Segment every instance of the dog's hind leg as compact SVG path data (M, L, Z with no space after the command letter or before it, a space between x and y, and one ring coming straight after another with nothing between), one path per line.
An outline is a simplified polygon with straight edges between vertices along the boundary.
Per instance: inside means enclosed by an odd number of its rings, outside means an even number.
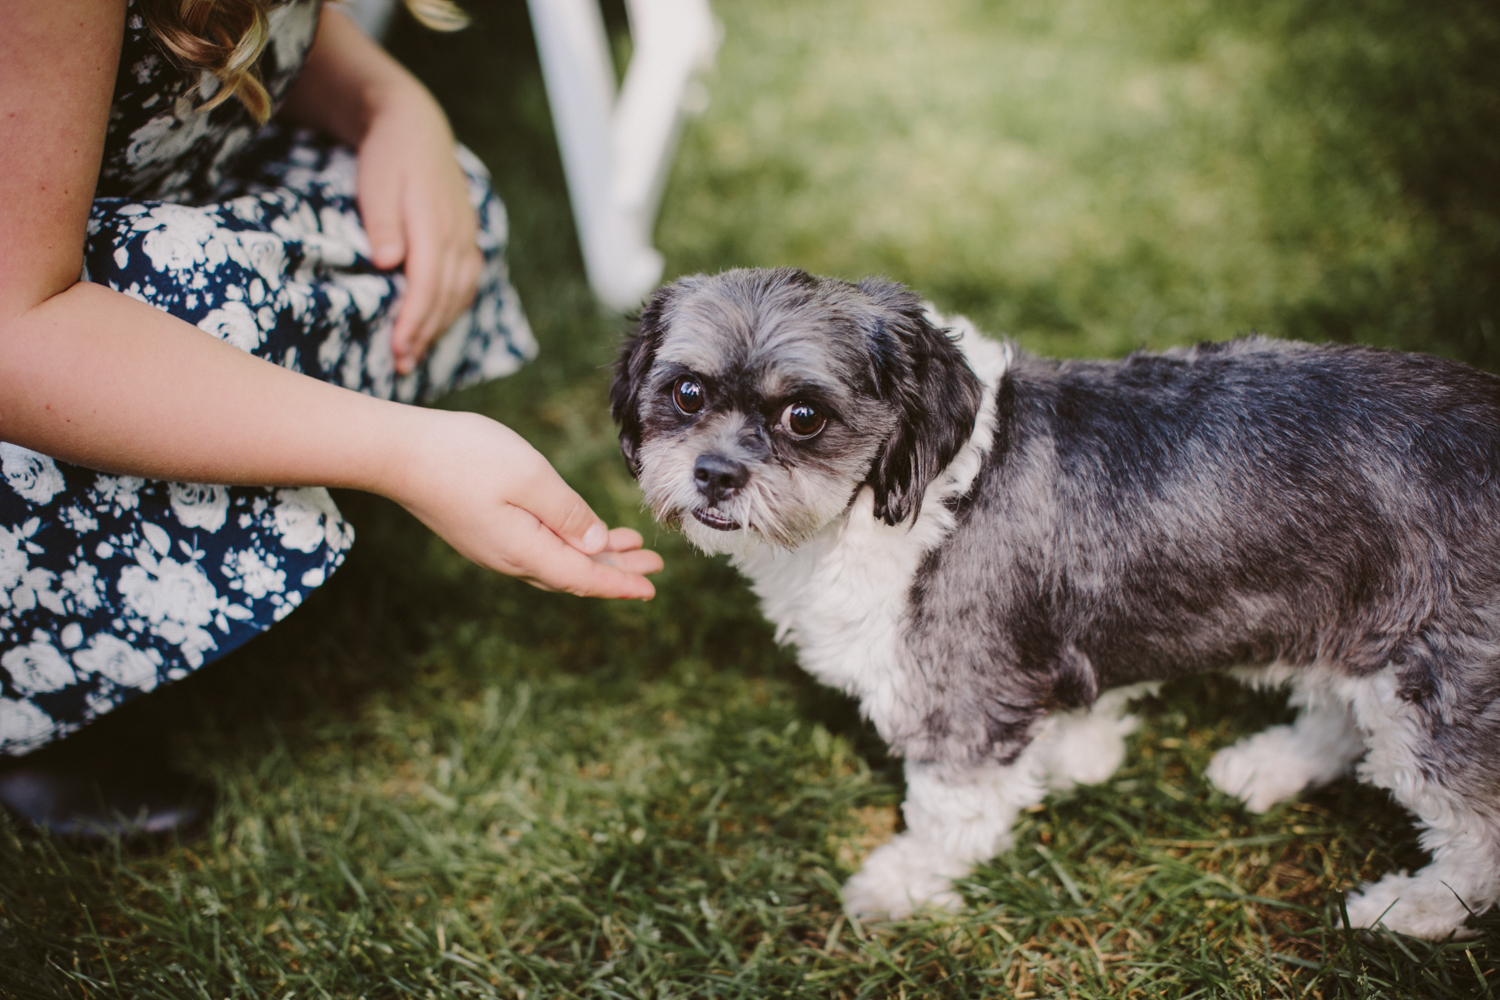
M1124 755L1124 738L1135 726L1137 720L1123 713L1128 699L1141 693L1140 688L1107 691L1090 710L1054 714L1041 722L1036 737L1013 763L967 767L909 762L906 767L907 795L903 808L908 830L870 854L861 870L850 879L844 889L844 906L853 914L904 917L921 906L958 907L963 901L951 882L1012 844L1011 829L1022 811L1041 802L1050 790L1103 781L1119 767Z
M1217 752L1207 768L1206 777L1222 792L1242 799L1249 811L1262 812L1310 787L1326 784L1346 774L1367 746L1346 698L1331 693L1305 673L1294 679L1291 703L1300 707L1294 723L1271 727Z
M1467 916L1487 911L1500 896L1500 850L1496 850L1500 824L1492 811L1487 815L1466 807L1455 799L1440 804L1430 796L1427 806L1446 813L1442 827L1427 821L1420 841L1433 855L1432 863L1412 874L1393 873L1348 895L1347 909L1351 925L1363 928L1378 926L1417 938L1471 937L1474 933L1462 926Z
M1494 801L1473 802L1466 796L1413 773L1401 775L1373 774L1363 775L1391 790L1394 798L1413 812L1423 827L1420 844L1432 854L1432 863L1412 874L1395 872L1350 894L1346 904L1351 924L1357 927L1381 926L1403 934L1430 939L1473 936L1462 926L1467 916L1487 911L1500 897L1500 811Z
M1396 679L1388 672L1352 684L1354 705L1361 727L1369 732L1370 755L1357 768L1361 779L1389 790L1395 800L1413 813L1422 828L1420 843L1432 856L1431 863L1412 874L1394 873L1349 895L1347 909L1352 925L1362 927L1381 926L1411 936L1433 939L1470 934L1462 926L1468 915L1485 912L1500 899L1500 780L1494 773L1493 758L1500 736L1492 705L1464 705L1467 725L1435 724L1427 712L1431 703L1419 708L1397 691Z

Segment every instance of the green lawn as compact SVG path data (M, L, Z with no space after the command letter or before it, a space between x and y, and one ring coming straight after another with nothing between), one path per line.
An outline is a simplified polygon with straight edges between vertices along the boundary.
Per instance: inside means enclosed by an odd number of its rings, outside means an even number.
M446 38L399 25L393 46L449 107L458 133L490 164L513 217L512 265L544 353L525 373L450 401L507 420L540 446L608 519L639 526L669 560L655 603L619 606L543 594L472 568L389 503L341 495L361 538L346 568L274 632L196 676L121 710L78 739L112 747L161 738L220 791L208 835L175 847L83 850L0 823L0 996L13 997L1148 997L1472 997L1493 995L1500 958L1500 917L1481 918L1478 938L1440 945L1344 932L1338 901L1351 884L1424 861L1407 817L1381 793L1347 781L1255 818L1209 788L1200 773L1215 748L1286 714L1280 701L1211 676L1172 686L1148 702L1126 766L1106 785L1055 798L1023 821L1017 845L963 883L970 906L957 914L863 927L841 917L836 887L897 822L901 772L846 699L818 687L776 645L734 572L646 522L606 416L607 367L625 322L596 312L585 287L523 2L468 0L477 26ZM882 272L1040 353L1110 354L1257 331L1426 349L1500 369L1500 10L1492 0L1242 0L714 0L726 31L706 113L689 126L658 227L670 275L742 265L791 265L851 277Z

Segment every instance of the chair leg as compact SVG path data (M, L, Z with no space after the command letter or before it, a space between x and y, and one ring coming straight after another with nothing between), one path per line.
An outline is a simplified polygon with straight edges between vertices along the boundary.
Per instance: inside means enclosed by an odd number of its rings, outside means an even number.
M590 286L604 305L621 310L635 305L660 280L664 262L650 241L656 211L678 138L684 102L696 70L711 60L717 37L706 0L632 0L630 10L637 47L617 101L613 67L601 13L595 0L529 0L529 6Z

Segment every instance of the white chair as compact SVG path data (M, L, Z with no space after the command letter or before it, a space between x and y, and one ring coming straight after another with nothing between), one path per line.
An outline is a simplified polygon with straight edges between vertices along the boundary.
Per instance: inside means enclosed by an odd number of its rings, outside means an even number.
M677 144L684 114L706 106L707 94L695 76L712 64L720 32L706 0L626 0L633 54L619 90L598 0L527 0L589 282L598 300L608 308L624 310L638 304L662 277L663 259L653 246L654 221ZM395 0L346 0L345 8L372 37L382 37Z
M528 0L589 283L600 303L614 310L637 305L662 277L663 259L653 246L652 229L686 112L703 108L707 96L695 75L711 65L718 43L718 28L706 0L626 0L632 40L632 57L617 95L609 46L597 0Z

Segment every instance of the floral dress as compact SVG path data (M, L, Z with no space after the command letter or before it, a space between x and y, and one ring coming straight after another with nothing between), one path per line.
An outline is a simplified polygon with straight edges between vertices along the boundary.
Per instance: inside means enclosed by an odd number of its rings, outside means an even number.
M510 373L535 353L535 343L505 271L506 217L479 161L457 149L479 217L484 266L475 302L406 377L395 373L389 339L405 278L373 266L356 206L355 153L318 134L258 126L236 99L200 112L218 81L172 63L133 8L128 17L101 172L87 230L85 278L145 301L240 348L291 369L383 398L419 403L464 385ZM18 755L68 732L134 695L181 677L236 648L291 612L342 563L354 535L326 491L162 482L99 473L0 442L0 751ZM278 104L291 85L315 36L320 4L298 0L271 10L271 39L261 65L263 81Z

